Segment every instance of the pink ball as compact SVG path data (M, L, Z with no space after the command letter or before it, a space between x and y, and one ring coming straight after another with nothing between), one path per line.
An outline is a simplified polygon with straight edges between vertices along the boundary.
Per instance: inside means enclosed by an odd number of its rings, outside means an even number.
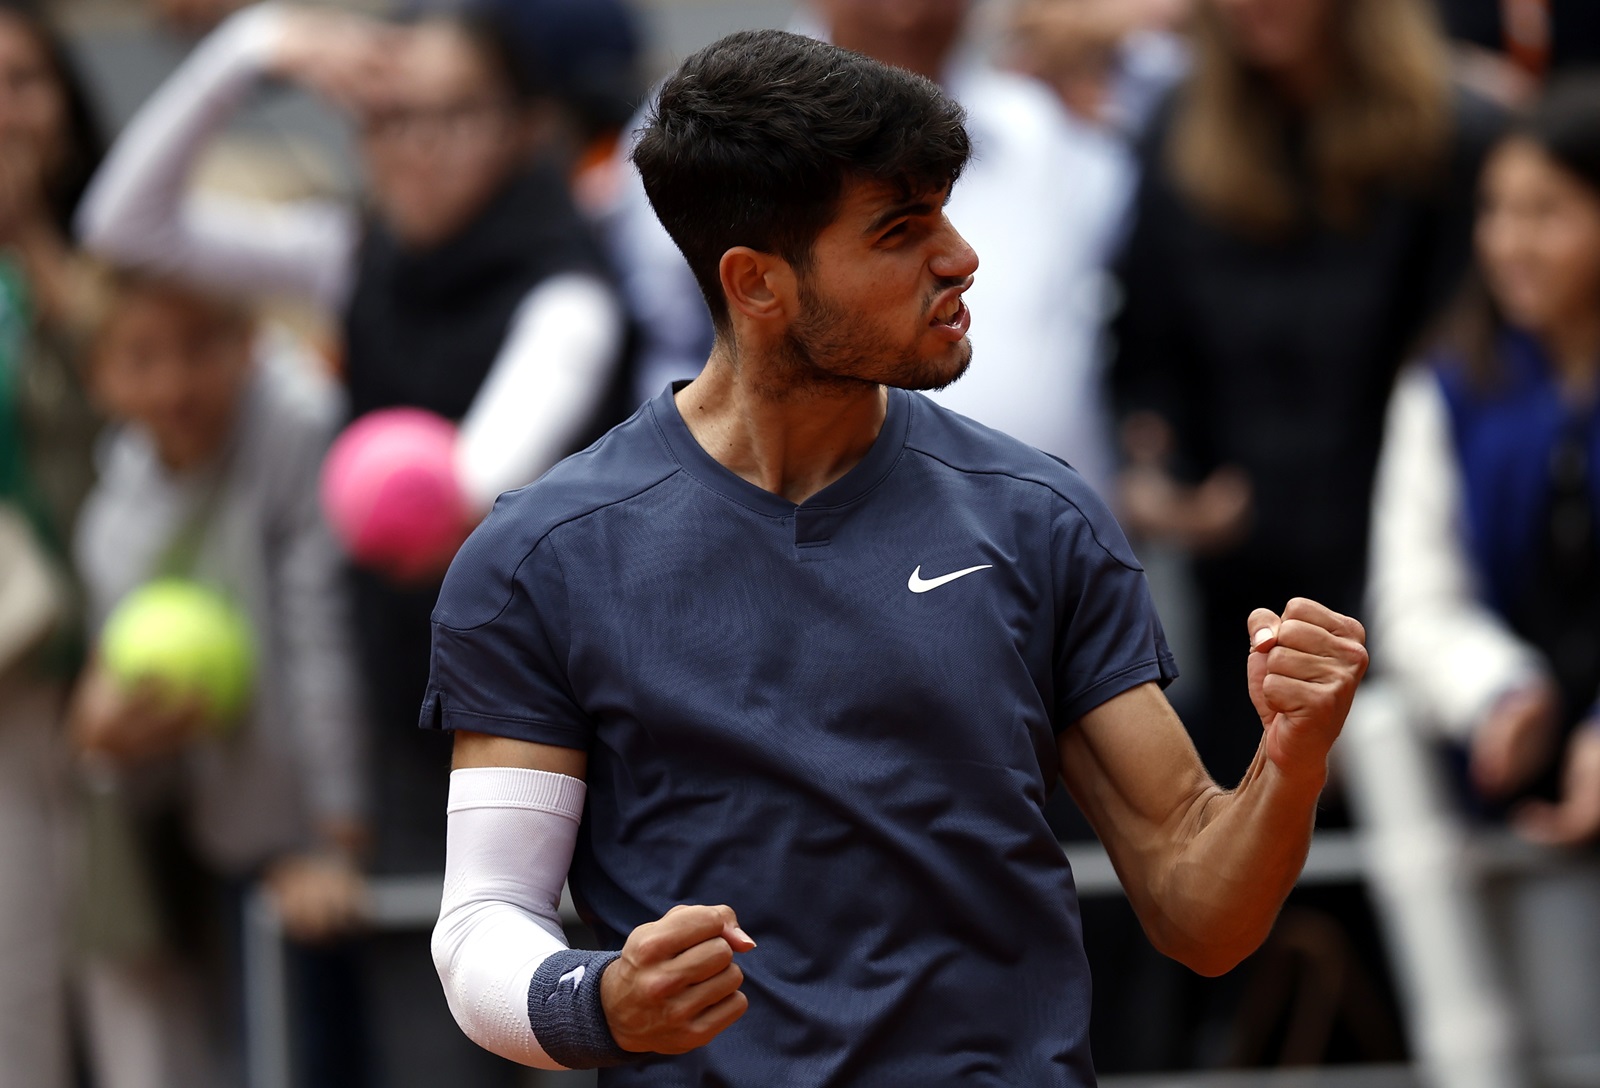
M352 422L331 446L322 469L321 498L325 515L348 554L360 565L374 568L405 582L442 572L466 536L468 525L467 506L454 470L457 427L440 416L417 408L394 408L371 412Z

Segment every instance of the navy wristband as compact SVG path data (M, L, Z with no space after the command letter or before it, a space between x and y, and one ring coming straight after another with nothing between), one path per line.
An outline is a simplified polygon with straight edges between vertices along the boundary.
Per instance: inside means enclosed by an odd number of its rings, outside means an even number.
M570 1069L605 1068L641 1059L649 1055L627 1052L617 1045L609 1029L601 999L601 975L621 953L578 950L563 950L552 953L537 969L530 984L528 1000L529 1020L536 1039L549 1058Z

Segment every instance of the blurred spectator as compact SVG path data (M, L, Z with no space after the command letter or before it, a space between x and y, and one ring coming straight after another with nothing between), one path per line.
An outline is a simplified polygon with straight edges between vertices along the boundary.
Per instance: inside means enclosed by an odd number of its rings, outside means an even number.
M1527 103L1547 75L1570 67L1600 63L1600 9L1590 0L1436 0L1449 35L1458 45L1458 70L1471 85L1508 104Z
M90 457L95 425L79 370L83 346L92 325L96 279L70 247L66 226L101 148L79 82L54 34L25 3L0 2L0 964L0 1086L7 1088L64 1088L68 1081L64 953L59 874L63 777L56 740L62 707L81 640L67 569L66 548L79 505L93 478Z
M333 11L263 6L234 15L206 40L131 123L98 178L79 221L89 246L124 261L251 294L291 292L344 313L345 375L354 415L399 404L424 408L461 422L458 468L466 494L484 511L501 491L527 482L614 421L624 327L598 248L568 196L565 163L551 160L560 107L548 93L548 79L507 50L507 36L480 15L431 19L401 29ZM449 739L416 729L430 651L429 618L438 583L402 587L358 571L353 582L360 659L374 724L374 867L381 873L436 873L442 870ZM353 110L372 199L367 215L343 206L246 202L192 194L187 185L198 156L253 87L269 76L297 82ZM425 934L372 938L367 992L384 1085L510 1083L516 1068L472 1045L454 1026L433 973Z
M1071 113L1086 120L1106 124L1133 136L1142 127L1151 104L1183 73L1185 53L1174 35L1186 23L1194 0L1024 0L1016 9L1011 30L1013 63L1018 69L1043 80L1053 88Z
M1495 118L1488 107L1451 91L1443 43L1422 0L1204 0L1196 14L1196 68L1149 135L1133 231L1120 268L1126 301L1116 323L1118 350L1114 373L1128 467L1122 490L1122 515L1132 532L1176 540L1195 554L1209 698L1190 726L1209 767L1223 781L1241 776L1259 740L1252 709L1236 683L1238 625L1252 608L1304 594L1353 615L1361 603L1369 490L1388 390L1401 358L1435 309L1454 289L1467 259L1474 179Z
M210 31L227 16L242 6L246 0L148 0L148 7L157 18L180 34L198 36Z
M1468 259L1475 178L1498 119L1493 108L1452 88L1447 50L1426 0L1198 0L1193 22L1194 69L1154 121L1141 150L1141 182L1128 243L1119 264L1124 304L1114 323L1113 389L1125 462L1119 512L1130 533L1190 552L1199 645L1186 721L1209 770L1223 782L1242 778L1259 742L1259 721L1239 685L1240 625L1251 609L1306 595L1350 615L1361 614L1370 490L1388 393L1402 358L1458 282ZM1285 944L1271 940L1254 966L1213 984L1190 979L1146 980L1194 1034L1170 1058L1213 1063L1225 1057L1209 1038L1228 1038L1229 1061L1259 1061L1271 1028L1246 1019L1283 1017L1288 998L1261 999L1278 965L1299 956L1286 930ZM1307 973L1303 986L1327 1007L1372 1011L1373 1000L1317 990L1318 985L1357 986L1376 960L1362 898L1331 891L1294 900L1287 912L1316 912L1314 957L1345 965L1337 975ZM1382 1057L1379 1032L1347 1037L1354 1056ZM1333 1043L1326 1032L1319 1050L1298 1054L1314 1060Z
M1404 376L1392 403L1375 499L1372 595L1373 644L1419 726L1465 746L1467 782L1473 806L1486 815L1507 815L1513 828L1535 842L1573 846L1600 840L1600 481L1593 467L1600 462L1600 75L1559 80L1544 103L1497 145L1486 165L1477 231L1479 282L1468 292L1439 351ZM1600 996L1592 966L1600 952L1592 920L1600 902L1600 877L1591 872L1520 877L1506 895L1508 969L1517 980L1527 1028L1546 1057L1595 1052Z
M551 87L571 106L585 133L618 132L632 115L643 89L639 82L640 29L629 5L621 0L475 0L467 8L495 15L510 36L512 47L527 54L523 65L545 73Z
M247 617L255 644L254 692L240 721L222 722L193 698L178 699L154 683L131 688L92 662L74 698L70 735L91 773L81 895L84 1007L90 1060L99 1088L200 1088L237 1083L241 1071L225 1044L241 1005L230 989L230 935L238 930L238 880L264 873L290 934L316 940L351 926L363 895L354 855L363 840L357 685L340 557L316 507L319 461L343 414L336 390L286 338L256 328L244 310L169 282L125 276L93 353L93 388L118 427L101 451L101 475L78 526L75 552L88 595L91 628L98 631L119 602L154 577L190 578L222 593Z
M564 140L570 144L574 197L585 212L598 217L614 202L622 170L614 151L645 90L640 68L643 29L627 0L412 0L401 9L428 12L462 12L486 16L503 35L506 51L527 69L543 73L549 90L566 105Z
M968 0L909 0L891 4L865 0L817 0L797 28L937 80L965 107L976 154L953 191L946 213L983 262L966 300L974 315L974 366L936 400L1071 462L1091 484L1102 489L1110 480L1110 454L1097 339L1106 301L1102 272L1132 188L1132 163L1117 135L1066 112L1046 89L1030 79L997 70L962 49ZM687 266L651 211L636 173L630 169L628 184L612 223L614 252L642 327L644 345L633 396L646 400L671 380L693 378L705 362L713 338L709 314Z
M511 33L511 48L527 54L527 65L548 73L551 86L568 106L574 126L575 155L574 190L581 207L597 215L614 200L621 175L615 149L644 92L639 66L642 42L637 18L624 0L476 0L476 9L493 13Z

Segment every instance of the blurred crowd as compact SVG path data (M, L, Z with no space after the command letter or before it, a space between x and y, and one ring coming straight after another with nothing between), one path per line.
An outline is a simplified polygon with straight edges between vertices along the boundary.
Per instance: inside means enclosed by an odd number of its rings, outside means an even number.
M371 878L442 872L449 742L415 727L429 664L429 615L446 559L390 563L337 532L322 501L325 453L351 420L398 408L425 410L453 425L449 470L464 509L456 544L502 492L528 482L705 362L713 331L698 285L651 211L626 154L655 64L640 15L617 0L499 0L340 6L153 0L134 14L187 44L187 57L113 135L96 112L63 8L0 0L0 1088L206 1088L243 1083L242 905L261 888L288 933L295 1076L302 1086L512 1085L522 1073L458 1033L435 976L424 933L368 927ZM1070 462L1112 502L1184 633L1176 701L1213 776L1237 782L1260 740L1241 670L1249 610L1312 596L1368 624L1376 695L1356 704L1327 817L1354 822L1373 844L1370 886L1296 894L1264 950L1224 981L1199 980L1150 951L1124 903L1085 901L1085 934L1096 981L1093 1046L1101 1072L1416 1059L1428 1084L1519 1088L1550 1064L1600 1053L1600 468L1600 66L1600 6L1584 0L816 0L793 11L793 27L933 78L965 106L976 153L947 210L983 262L972 291L974 367L938 400ZM177 691L130 664L163 637L156 614L185 592L236 622L249 679ZM307 95L345 120L356 162L346 185L239 137L237 121L267 97ZM1500 883L1474 870L1470 843L1498 830L1562 856ZM1063 838L1088 834L1064 797L1051 808Z

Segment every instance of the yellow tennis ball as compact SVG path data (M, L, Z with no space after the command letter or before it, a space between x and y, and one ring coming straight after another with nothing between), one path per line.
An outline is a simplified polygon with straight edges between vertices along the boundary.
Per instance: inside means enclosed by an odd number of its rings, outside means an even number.
M254 641L248 622L240 610L222 594L199 583L181 578L164 578L148 583L125 598L108 618L101 638L101 659L110 674L126 686L150 679L177 698L201 697L213 721L228 725L246 709L254 686L255 662Z

